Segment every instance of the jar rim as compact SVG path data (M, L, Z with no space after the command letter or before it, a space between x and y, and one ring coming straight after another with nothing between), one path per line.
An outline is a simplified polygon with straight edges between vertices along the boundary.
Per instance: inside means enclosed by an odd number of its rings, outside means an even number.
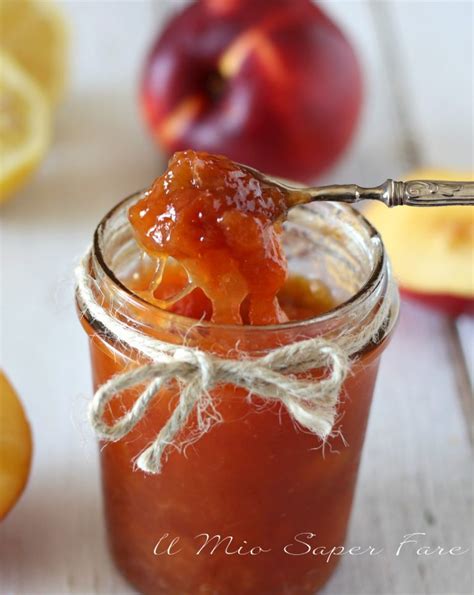
M103 216L94 232L92 250L92 255L102 271L118 292L129 301L133 301L152 312L155 311L170 320L189 326L198 326L203 329L230 331L255 331L264 332L293 330L317 324L330 324L345 316L355 307L359 305L376 291L382 279L387 266L387 256L381 236L374 226L360 212L349 205L325 201L336 208L348 210L368 233L369 240L376 248L374 261L369 275L361 287L348 298L333 308L321 314L308 318L267 325L231 324L222 324L200 319L196 319L174 313L148 301L134 292L121 281L107 263L101 247L101 238L109 220L129 202L144 194L147 190L140 190L129 195L120 201ZM309 206L303 205L291 209L302 211L310 217L316 215Z

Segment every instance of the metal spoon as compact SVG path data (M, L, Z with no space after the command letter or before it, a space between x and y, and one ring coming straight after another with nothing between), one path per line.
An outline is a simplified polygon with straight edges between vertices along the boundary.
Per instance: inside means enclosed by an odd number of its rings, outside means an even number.
M376 200L382 202L389 207L405 205L425 207L429 206L474 205L474 181L411 180L403 182L389 179L379 186L366 188L354 184L334 185L315 187L299 187L287 181L264 174L248 166L242 166L263 182L277 187L289 193L289 206L294 206L320 200L353 203L363 200Z

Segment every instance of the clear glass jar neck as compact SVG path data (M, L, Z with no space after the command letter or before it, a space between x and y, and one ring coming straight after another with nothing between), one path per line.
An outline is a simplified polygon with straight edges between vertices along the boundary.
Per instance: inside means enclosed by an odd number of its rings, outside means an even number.
M380 342L390 333L398 315L398 294L388 294L391 278L390 266L379 234L361 214L346 205L322 202L310 207L300 207L292 210L284 227L283 242L291 271L318 278L329 284L339 303L334 309L317 317L268 326L232 325L220 325L184 317L150 304L132 291L127 282L141 253L128 220L128 208L143 195L137 192L124 200L105 216L96 229L89 267L89 271L95 282L95 287L105 308L123 321L145 333L173 343L184 343L219 353L235 351L251 353L317 336L330 337L353 331L365 324L378 309L383 300L391 299L390 318ZM94 328L94 320L88 320L89 325Z

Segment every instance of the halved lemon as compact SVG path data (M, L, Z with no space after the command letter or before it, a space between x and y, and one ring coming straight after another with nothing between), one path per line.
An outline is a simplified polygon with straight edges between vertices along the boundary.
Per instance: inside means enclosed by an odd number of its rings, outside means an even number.
M15 391L4 374L0 370L0 520L4 518L19 498L26 484L30 470L32 450L32 441L30 427L25 415L23 407Z
M51 124L51 116L49 107L44 95L37 83L7 54L0 52L0 202L7 198L35 169L45 154L49 143Z
M67 29L61 11L49 0L0 0L0 49L9 53L35 80L40 86L51 104L56 103L64 90L67 55Z

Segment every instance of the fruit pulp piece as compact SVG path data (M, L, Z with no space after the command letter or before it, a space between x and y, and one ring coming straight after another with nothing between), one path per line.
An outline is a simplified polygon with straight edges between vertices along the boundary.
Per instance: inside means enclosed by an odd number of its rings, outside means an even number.
M1 96L0 115L0 157L1 161L0 176L0 203L23 183L28 176L32 173L43 157L49 144L50 130L50 112L43 94L38 86L30 76L11 58L5 52L0 52L0 92Z
M280 240L281 228L280 220L285 216L291 202L289 193L262 181L244 167L236 164L225 157L190 151L177 153L171 160L166 173L155 181L148 193L129 210L129 217L139 243L149 255L155 258L172 257L185 268L194 286L200 288L212 303L212 321L219 323L242 323L241 308L244 301L248 299L248 316L251 324L269 324L287 320L276 298L287 277L287 265Z
M32 450L32 441L30 428L22 405L14 389L4 374L0 370L0 519L4 518L19 498L26 484L30 470Z
M301 275L294 274L289 276L285 284L278 294L278 298L280 305L289 319L290 320L299 320L312 318L328 311L332 309L336 306L336 302L329 287L324 284L321 280L313 279L309 279Z

